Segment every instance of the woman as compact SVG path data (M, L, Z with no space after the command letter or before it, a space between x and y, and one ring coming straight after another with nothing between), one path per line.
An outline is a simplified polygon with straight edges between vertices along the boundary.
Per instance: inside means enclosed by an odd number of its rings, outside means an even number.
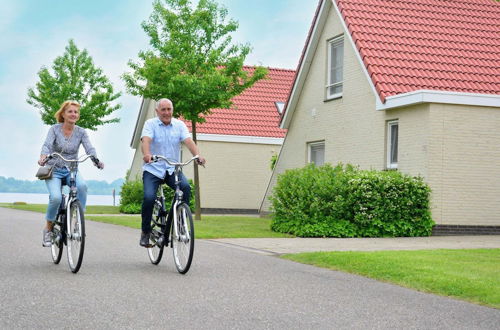
M75 124L80 119L80 105L75 101L65 101L54 115L58 123L54 125L50 128L42 148L39 165L43 165L46 161L47 156L54 152L60 153L65 159L77 159L80 145L83 145L86 153L96 157L96 153L94 148L91 144L85 130ZM54 223L62 197L61 186L65 183L69 183L70 172L68 163L59 158L55 157L47 161L47 164L54 166L52 178L47 180L46 183L49 194L49 201L46 214L46 225L43 231L43 246L47 247L51 246L51 236ZM85 210L87 195L87 187L85 182L78 171L76 178L77 196L81 203L83 210ZM101 169L105 166L95 158L95 165Z

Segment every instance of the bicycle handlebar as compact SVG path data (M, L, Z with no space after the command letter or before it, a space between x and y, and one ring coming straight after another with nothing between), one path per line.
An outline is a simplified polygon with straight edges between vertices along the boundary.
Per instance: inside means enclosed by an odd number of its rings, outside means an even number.
M72 160L64 158L62 155L56 152L51 153L53 154L48 155L47 160L51 159L55 157L58 157L63 160L67 162L72 162L81 163L85 161L90 158L91 158L94 165L98 167L99 161L95 156L91 155L85 155L81 157L85 157L82 159L74 159Z
M160 155L153 155L152 157L152 161L155 162L156 162L160 160L164 160L168 164L172 166L178 166L182 167L187 165L193 161L194 160L199 159L199 156L197 155L191 158L191 159L184 163L180 162L173 162L164 157Z

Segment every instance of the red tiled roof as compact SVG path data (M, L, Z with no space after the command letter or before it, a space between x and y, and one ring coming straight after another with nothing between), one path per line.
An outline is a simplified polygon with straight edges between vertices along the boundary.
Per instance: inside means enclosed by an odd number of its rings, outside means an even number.
M422 89L487 94L500 94L500 2L492 0L420 0L416 1L400 0L335 0L382 102L389 96Z
M206 122L195 126L197 133L248 136L282 138L285 136L286 130L279 128L279 114L276 107L275 102L286 102L289 93L292 86L293 79L295 74L295 70L268 68L268 74L267 78L260 80L241 94L233 98L233 106L229 109L212 109L210 114L206 117ZM245 67L245 69L251 73L255 69L252 67ZM188 128L191 132L191 122L185 121Z

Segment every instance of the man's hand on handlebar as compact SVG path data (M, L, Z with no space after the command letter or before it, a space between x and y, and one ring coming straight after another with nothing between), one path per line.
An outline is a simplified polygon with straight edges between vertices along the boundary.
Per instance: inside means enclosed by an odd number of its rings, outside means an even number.
M156 160L153 160L153 155L149 154L147 154L143 156L143 161L146 163L150 163Z
M200 156L199 156L197 160L196 160L198 165L200 165L204 167L205 163L206 163L206 159L204 157Z

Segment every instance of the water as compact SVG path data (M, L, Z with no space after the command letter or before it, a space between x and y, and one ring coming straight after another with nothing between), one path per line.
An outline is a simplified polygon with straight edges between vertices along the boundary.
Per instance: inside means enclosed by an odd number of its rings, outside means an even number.
M48 204L48 194L28 193L0 193L0 203L4 203L23 202L30 204ZM87 205L113 205L113 195L87 195ZM119 205L120 196L116 194L115 199L115 205Z

